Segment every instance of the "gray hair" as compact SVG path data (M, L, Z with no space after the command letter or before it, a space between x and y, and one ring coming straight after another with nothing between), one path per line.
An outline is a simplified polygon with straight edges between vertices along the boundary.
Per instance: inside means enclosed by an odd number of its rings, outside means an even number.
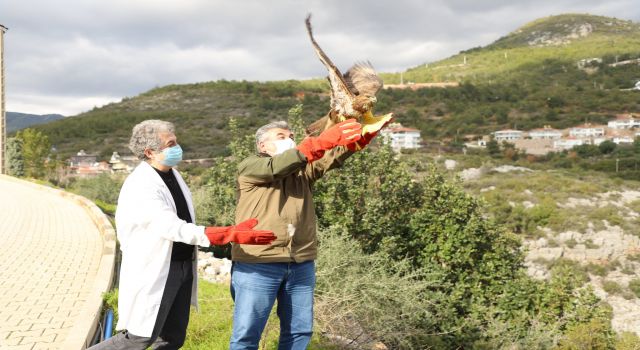
M147 158L144 153L145 149L158 150L161 145L161 141L159 135L161 132L175 133L175 128L172 123L160 120L146 120L134 126L132 130L132 135L129 144L129 148L138 159L143 160Z
M255 136L256 144L256 148L259 152L259 143L263 141L264 141L265 135L269 130L278 128L283 129L290 130L290 128L287 122L285 121L275 121L267 124L261 127L257 130Z

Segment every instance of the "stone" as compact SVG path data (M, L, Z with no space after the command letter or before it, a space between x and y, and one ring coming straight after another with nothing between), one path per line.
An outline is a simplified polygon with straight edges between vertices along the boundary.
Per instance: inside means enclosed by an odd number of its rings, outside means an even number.
M483 175L483 173L482 169L478 168L470 168L462 170L459 174L460 178L464 181L468 181L478 179Z
M444 161L444 165L447 170L453 170L456 168L457 164L458 163L454 160L448 159Z

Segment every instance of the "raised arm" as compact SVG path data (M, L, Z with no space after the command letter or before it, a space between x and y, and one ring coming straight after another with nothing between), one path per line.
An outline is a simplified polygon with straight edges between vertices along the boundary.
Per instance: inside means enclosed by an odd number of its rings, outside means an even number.
M238 169L238 174L239 180L245 182L253 184L263 184L270 183L287 176L303 168L307 163L305 156L296 149L291 149L272 157L264 156L253 156L246 159L239 164Z

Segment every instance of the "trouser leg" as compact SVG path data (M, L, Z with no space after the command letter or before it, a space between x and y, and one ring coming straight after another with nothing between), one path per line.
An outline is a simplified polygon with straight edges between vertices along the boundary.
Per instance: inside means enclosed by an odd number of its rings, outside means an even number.
M173 268L172 271L176 277L171 284L167 283L163 297L163 302L166 294L167 298L167 303L161 303L162 314L163 318L161 327L154 329L154 333L157 332L157 337L153 343L152 349L165 350L179 349L184 343L186 335L189 318L193 278L192 265L192 261L172 261Z
M286 264L274 263L255 264L234 262L232 273L232 296L235 302L233 318L233 329L230 341L230 350L254 350L258 348L259 342L282 282Z
M300 263L291 263L283 285L278 294L278 306L277 310L280 321L280 326L281 330L278 350L301 350L306 349L312 337L313 321L313 303L315 283L315 263L311 261Z
M86 350L145 350L152 342L152 338L148 337L142 337L131 334L125 330L119 332L110 338L105 340L100 343L93 346Z

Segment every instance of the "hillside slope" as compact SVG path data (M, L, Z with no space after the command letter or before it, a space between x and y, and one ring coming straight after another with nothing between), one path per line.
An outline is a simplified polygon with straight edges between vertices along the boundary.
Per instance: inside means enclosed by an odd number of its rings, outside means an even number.
M64 118L64 116L57 114L37 115L14 112L6 112L7 131L11 133L12 132L34 125L46 123Z
M640 56L640 24L602 16L567 14L539 19L527 24L487 46L469 49L443 60L418 66L407 70L403 79L416 82L464 81L473 83L482 82L492 82L516 80L520 77L526 77L525 71L528 66L537 65L547 60L557 60L571 66L576 66L579 60L598 57L604 60L604 65ZM384 76L388 81L399 81L398 74ZM632 80L640 80L640 76L632 76L625 86L630 87Z
M440 61L405 71L405 80L419 82L460 81L460 87L441 89L412 89L384 90L378 94L377 113L394 112L398 121L421 130L423 138L430 142L445 141L460 145L463 139L505 128L529 129L549 125L560 129L585 122L603 123L620 113L631 112L640 113L640 91L626 91L640 79L640 31L638 24L604 17L585 15L562 15L537 20L483 48L474 48ZM114 151L128 153L126 145L132 125L142 120L152 118L166 119L177 123L179 137L188 158L202 158L228 154L226 128L229 117L236 117L245 133L253 133L258 126L271 120L287 119L287 111L298 103L304 104L304 120L309 122L325 114L329 106L328 85L323 79L309 81L239 82L220 81L162 87L76 116L37 127L46 133L64 158L82 149L106 158ZM398 82L398 75L382 74L386 84Z

